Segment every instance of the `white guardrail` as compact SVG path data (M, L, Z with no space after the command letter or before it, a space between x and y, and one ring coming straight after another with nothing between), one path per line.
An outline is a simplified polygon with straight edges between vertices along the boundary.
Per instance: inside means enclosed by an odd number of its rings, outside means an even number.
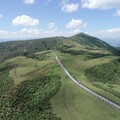
M73 78L63 65L60 61L58 57L54 51L53 53L57 61L60 65L66 74L70 79L71 80L84 90L95 97L107 104L111 106L115 109L119 111L120 111L120 106L105 98L99 95L86 87Z

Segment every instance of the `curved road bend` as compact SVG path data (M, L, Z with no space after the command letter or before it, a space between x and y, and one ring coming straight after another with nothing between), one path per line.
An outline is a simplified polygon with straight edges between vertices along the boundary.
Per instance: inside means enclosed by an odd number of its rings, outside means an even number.
M105 103L111 106L115 109L119 111L120 111L120 106L103 97L94 92L83 85L73 78L63 65L60 61L58 57L54 51L53 53L57 61L60 65L64 71L65 73L70 79L71 80L80 87L87 92L95 97L99 99Z

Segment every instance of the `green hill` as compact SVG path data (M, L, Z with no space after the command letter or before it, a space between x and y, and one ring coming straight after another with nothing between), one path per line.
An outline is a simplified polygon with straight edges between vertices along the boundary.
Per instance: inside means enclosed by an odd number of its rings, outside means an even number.
M0 62L0 107L1 105L0 114L0 119L3 120L28 120L26 119L33 120L72 120L95 120L99 117L99 120L114 120L119 120L120 116L119 112L101 101L97 99L81 89L72 82L68 78L64 73L61 68L57 63L53 54L51 50L47 51L43 51L35 53L33 58L30 56L24 56L14 57L10 59L5 60L4 62ZM85 83L85 85L89 87L95 91L98 92L107 97L109 97L119 102L120 100L118 97L111 94L91 85L90 82L86 82L86 78L82 74L86 67L104 63L108 62L108 61L116 58L112 57L104 57L97 59L92 60L84 61L84 57L87 55L78 55L74 56L69 54L63 53L57 51L58 56L66 67L75 78L80 77L81 78L77 78L80 82ZM119 90L119 85L118 88Z
M114 53L118 53L118 51L114 48L105 42L95 37L93 37L84 33L79 33L81 34L77 34L69 38L74 41L75 41L80 44L84 46L85 46L86 49L101 49L110 51Z
M36 52L45 50L58 49L82 50L84 51L89 50L96 50L109 51L111 53L118 53L118 50L117 50L106 43L97 38L93 37L90 36L83 33L81 33L76 35L75 35L71 37L65 38L67 37L55 37L39 39L31 40L22 41L18 41L6 42L0 43L0 61L2 61L8 58L9 58L26 54L30 54Z
M57 48L62 44L63 44L63 38L61 37L53 37L55 38L50 38L38 39L34 40L18 41L6 42L0 43L0 61L5 59L17 56L26 54L27 53L32 53L40 51L52 49Z

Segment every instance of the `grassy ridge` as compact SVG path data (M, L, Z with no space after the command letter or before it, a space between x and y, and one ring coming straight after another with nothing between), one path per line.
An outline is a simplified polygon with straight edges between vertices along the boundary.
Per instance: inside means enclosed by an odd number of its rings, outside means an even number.
M62 45L63 43L64 38L62 37L54 37L52 38L46 38L33 40L19 41L6 42L0 43L0 61L2 61L9 58L17 56L24 55L30 53L30 54L36 52L47 50L54 49L56 49Z
M81 45L85 46L85 48L91 50L91 49L96 50L108 50L110 52L114 52L112 53L118 54L120 51L115 49L115 48L109 45L105 42L95 37L90 36L84 33L80 33L80 34L75 35L69 38L74 41L75 41Z
M35 56L40 59L38 59L29 57L19 57L13 58L1 63L0 66L2 69L4 66L11 65L18 65L16 69L16 73L17 75L15 80L14 76L15 74L13 71L13 76L9 75L13 78L12 80L13 91L9 99L7 97L8 103L9 103L7 107L3 107L6 108L1 110L5 114L0 114L3 120L13 119L24 120L28 119L33 120L43 119L50 120L48 119L56 120L60 120L60 116L63 120L95 120L98 118L102 120L106 118L105 120L119 120L120 116L118 112L109 106L100 101L82 90L78 87L66 77L59 65L57 63L54 56L51 51L47 51L45 52L41 52L35 53ZM72 56L73 55L59 53L60 56L66 65L71 64L73 68L72 69L74 72L74 65L73 63L79 63L78 58L82 60L84 60L84 56L77 56L77 58ZM108 57L104 61L98 60L102 63L106 62L112 59L114 59L114 57L106 56ZM20 81L17 81L17 84L13 84L13 79L14 79L15 82L19 77ZM88 62L80 65L82 65L87 64L88 67L92 64L88 64L91 61L85 61ZM22 77L25 77L24 82L19 82L21 81ZM76 64L77 70L79 69L77 64ZM70 61L70 60L70 55L72 59L72 61ZM37 63L37 67L36 68L35 63ZM28 69L32 67L35 69ZM7 73L7 79L8 77L9 73ZM92 62L95 64L95 60ZM56 114L53 113L58 113L56 117ZM57 93L58 89L60 91ZM97 64L99 62L97 61L96 61ZM84 68L85 67L81 68L83 70ZM43 66L43 62L44 60L44 64ZM62 85L61 87L61 83L62 81ZM20 71L18 70L21 69ZM24 73L25 70L25 75Z
M83 33L81 33L76 35L75 35L71 37L65 38L67 37L57 37L47 38L32 40L22 41L18 41L6 42L0 43L0 61L3 61L9 58L22 55L31 55L31 54L36 52L48 50L57 49L64 48L62 47L69 46L65 49L70 49L70 46L72 49L85 50L97 50L97 51L101 50L105 52L107 51L107 52L116 54L120 53L120 51L119 50L112 47L106 43L97 38L93 37L90 36Z
M57 52L63 64L75 79L81 82L81 83L97 93L105 97L106 97L111 100L118 104L120 104L120 100L119 97L118 97L112 93L108 92L107 92L103 89L100 88L100 87L93 85L93 83L89 81L85 75L85 71L86 69L95 65L98 65L110 62L110 61L115 59L119 57L115 56L106 56L95 59L91 59L86 61L85 60L87 56L88 55L78 55L76 56L69 54L58 52ZM119 90L119 85L115 88L118 88Z
M67 77L59 66L60 65L54 65L54 74L58 74L62 76L61 80L62 84L62 85L59 91L51 100L53 108L56 114L62 118L62 120L97 120L95 119L104 120L119 120L120 116L119 112L115 110L101 101L95 98L79 88L78 86L68 79L68 77Z

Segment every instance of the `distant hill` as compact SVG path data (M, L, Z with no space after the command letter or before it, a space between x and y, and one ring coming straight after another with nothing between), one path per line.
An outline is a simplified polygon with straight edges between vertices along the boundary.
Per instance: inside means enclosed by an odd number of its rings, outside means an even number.
M114 53L119 52L116 50L117 49L111 46L105 42L95 37L93 37L84 33L80 33L75 35L71 37L70 38L70 39L75 41L80 44L86 47L94 49L102 49L110 51Z
M86 49L95 49L104 50L108 51L112 53L118 53L119 51L108 44L104 42L99 39L88 35L84 33L79 33L81 34L77 34L71 37L53 37L49 38L37 39L22 41L14 41L4 42L0 43L0 61L4 60L8 58L14 57L20 55L29 54L27 53L32 53L40 51L54 49L58 49L64 47L67 49L70 48L81 50L81 49L85 50Z
M33 40L19 41L13 41L0 43L0 60L3 60L8 58L13 57L20 55L25 55L23 54L30 52L28 53L32 53L40 51L52 49L56 49L63 44L63 38L61 37L53 37L55 38L51 38L37 39Z
M117 47L118 50L120 50L120 47Z

